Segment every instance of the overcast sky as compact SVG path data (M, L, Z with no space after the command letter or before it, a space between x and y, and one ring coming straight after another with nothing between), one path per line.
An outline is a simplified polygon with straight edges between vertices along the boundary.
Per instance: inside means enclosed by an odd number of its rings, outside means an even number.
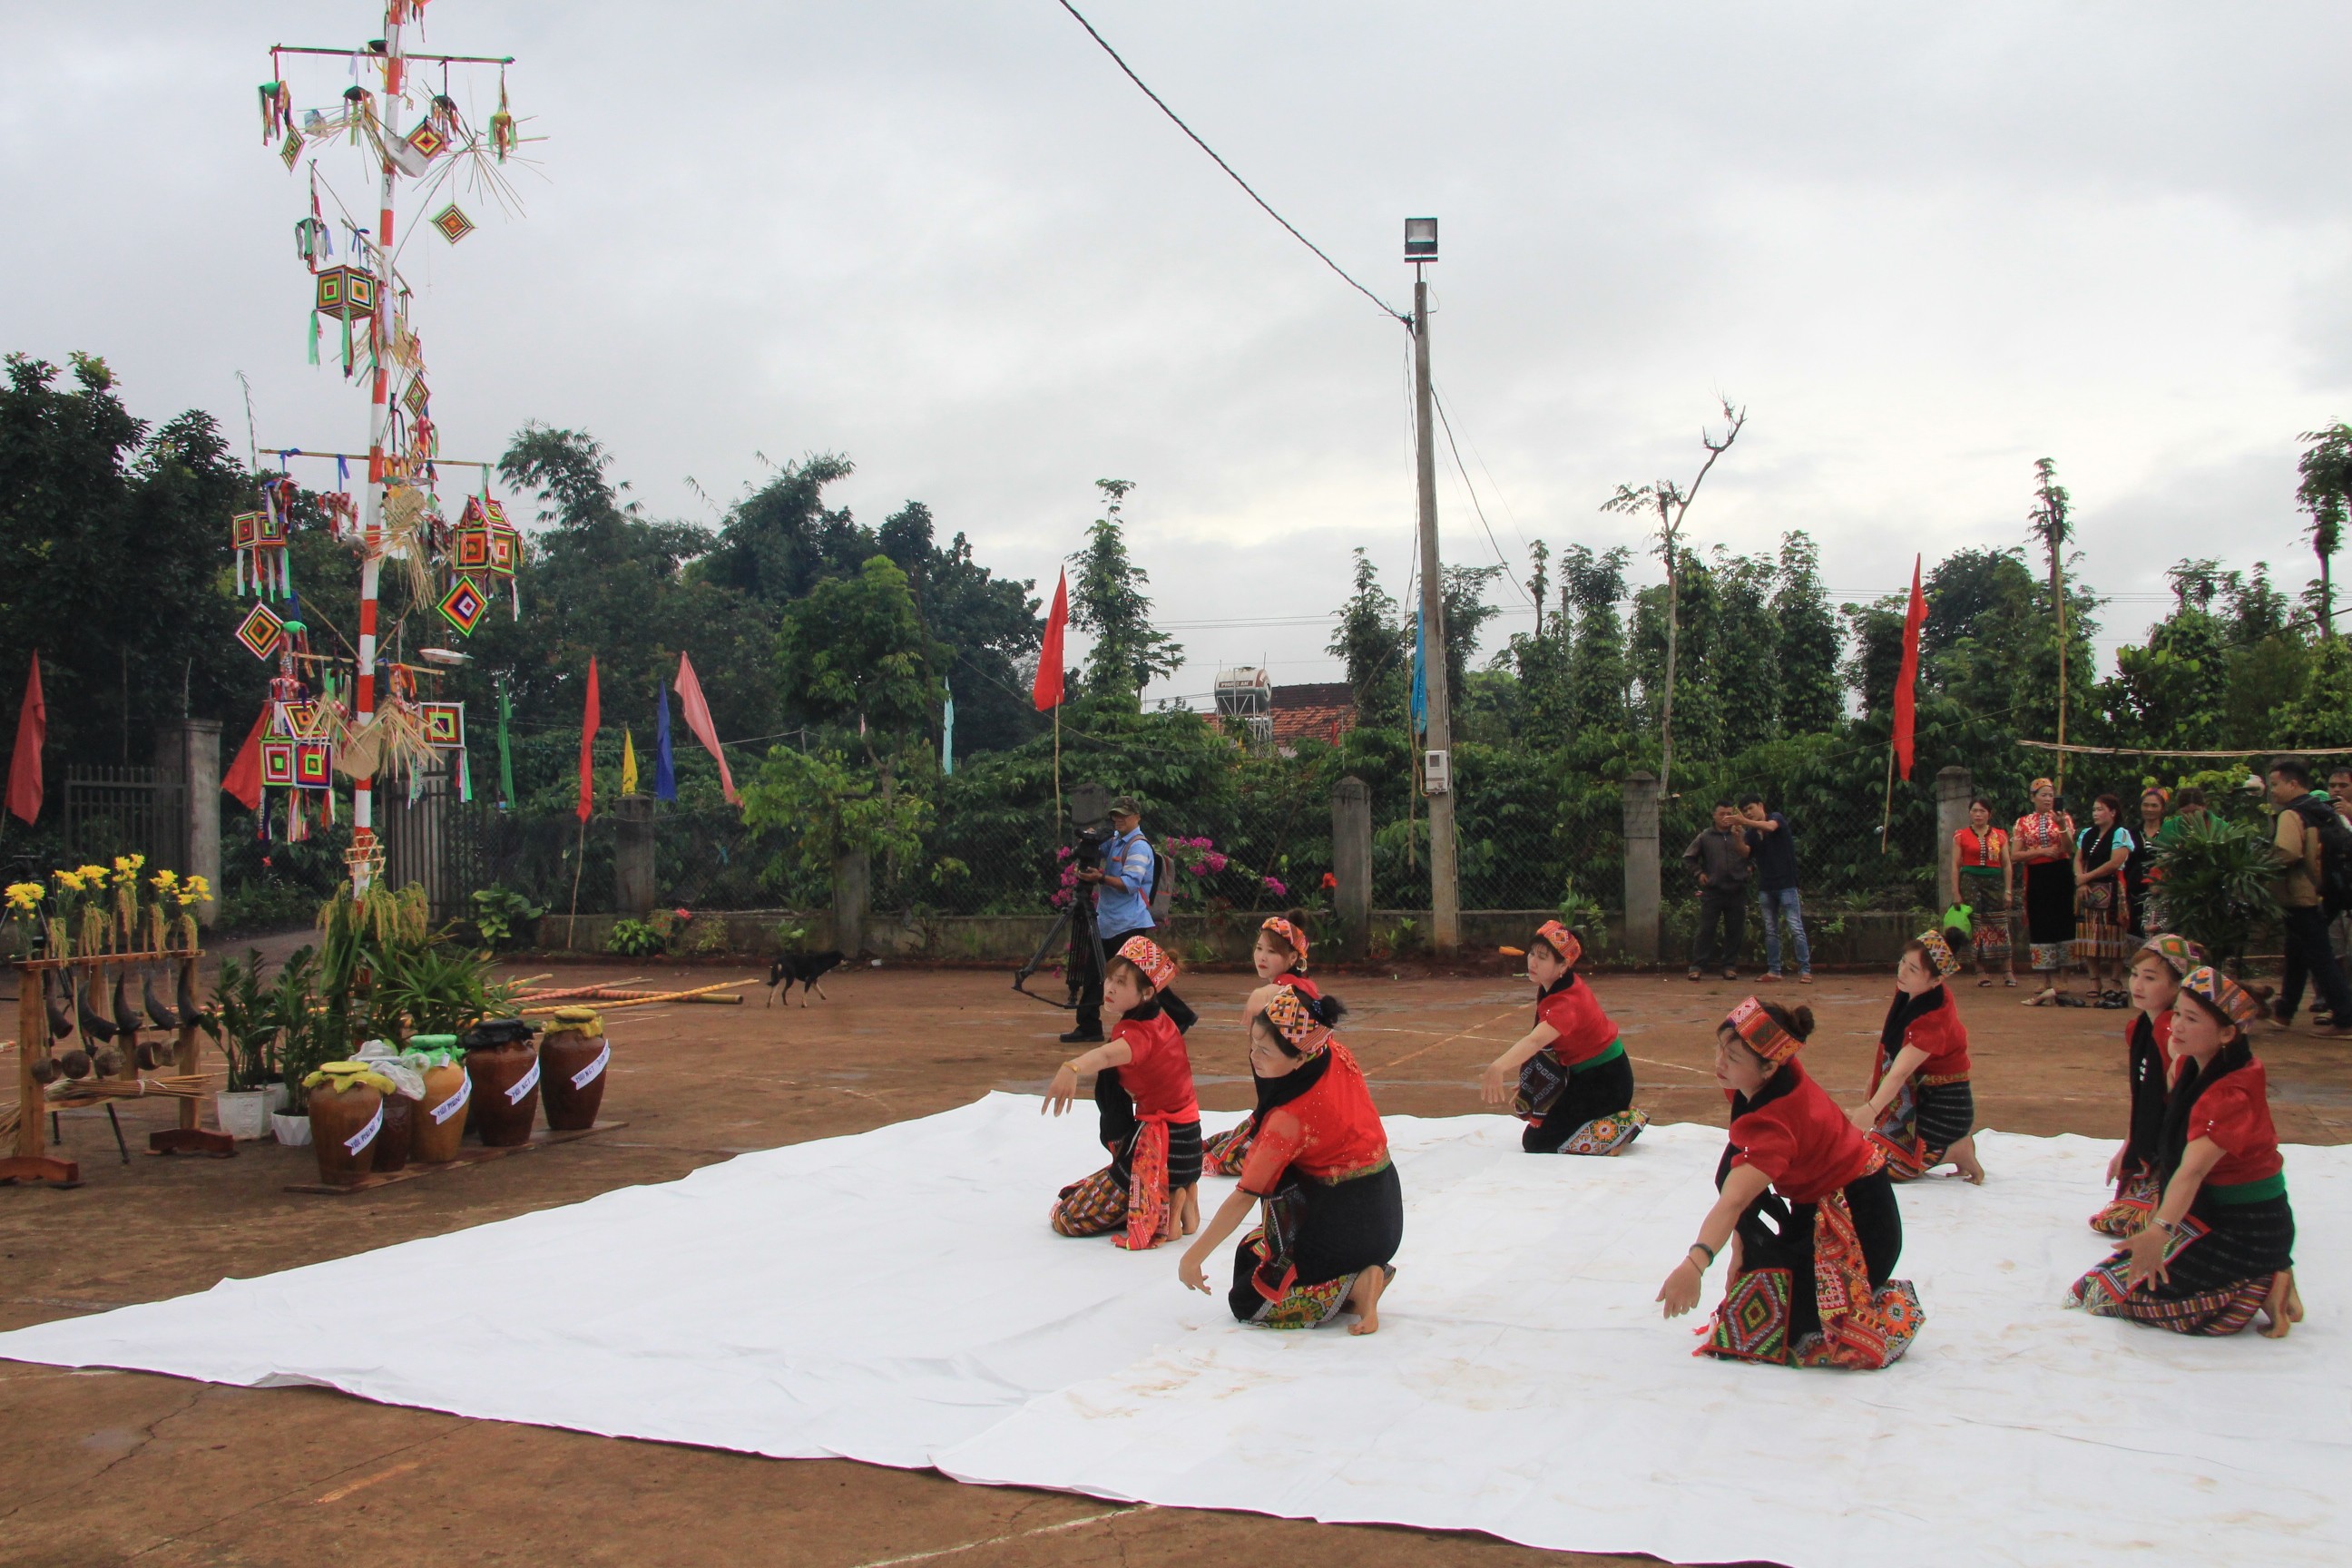
M1441 216L1433 357L1494 543L1446 460L1439 495L1446 559L1524 568L1525 542L1637 543L1633 524L1596 510L1617 482L1689 475L1720 396L1751 416L1691 515L1696 541L1756 551L1807 528L1841 599L1896 589L1915 552L2020 542L2037 457L2060 463L2111 645L2160 612L2164 566L2190 553L2309 576L2292 499L2298 432L2352 416L2351 10L2340 5L1976 5L1165 4L1080 0L1131 65L1286 216L1385 300L1409 301L1401 220ZM1407 334L1265 217L1127 81L1054 0L739 5L432 0L422 49L518 56L508 83L532 143L520 222L461 195L479 230L454 247L425 231L404 251L447 454L494 458L526 418L593 431L653 514L714 520L688 477L723 505L776 460L831 449L859 465L835 496L873 523L914 496L1001 571L1043 582L1094 515L1094 479L1134 479L1132 547L1192 662L1161 693L1206 693L1216 665L1269 660L1279 681L1336 679L1323 646L1359 543L1401 595L1412 561ZM201 405L245 440L244 371L264 445L364 447L365 394L304 363L308 283L290 240L306 190L261 143L255 99L271 43L346 45L381 31L367 2L10 4L0 80L10 236L0 247L0 348L102 353L142 416ZM339 60L289 62L298 108L331 105L351 79ZM355 212L375 205L356 152L330 145L318 167ZM456 75L459 103L487 119L497 73Z

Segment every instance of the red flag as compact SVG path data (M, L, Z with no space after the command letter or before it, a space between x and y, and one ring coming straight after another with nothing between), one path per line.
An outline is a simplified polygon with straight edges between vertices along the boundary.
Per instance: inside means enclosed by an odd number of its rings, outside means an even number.
M1064 700L1064 646L1068 613L1066 570L1059 579L1049 616L1034 685L1033 697L1035 709L1042 712L1058 705Z
M596 659L592 656L587 679L579 767L580 790L576 814L579 820L585 824L592 815L593 788L593 739L600 726L601 711Z
M270 715L270 706L265 703L254 725L222 779L221 788L250 811L259 811L263 799L260 746Z
M678 673L674 687L680 698L683 717L689 730L716 760L720 774L724 797L730 805L737 801L738 795L704 695L687 655L682 651Z
M1919 558L1915 555L1915 570L1906 617L1901 663L1894 700L1893 742L1899 770L1905 781L1910 780L1914 760L1916 688L1918 669L1921 634L1927 610L1921 589Z
M33 655L22 704L8 779L5 807L27 824L35 823L42 807L44 794L41 755L46 735L46 707L41 686L37 649Z

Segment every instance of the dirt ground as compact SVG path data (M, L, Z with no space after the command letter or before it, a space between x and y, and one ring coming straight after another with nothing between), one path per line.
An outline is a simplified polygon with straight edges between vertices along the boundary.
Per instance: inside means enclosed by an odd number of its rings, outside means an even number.
M360 1564L453 1562L651 1565L757 1562L820 1568L1177 1563L1234 1558L1349 1568L1638 1561L1542 1553L1486 1538L1106 1503L1056 1493L957 1485L940 1476L834 1461L782 1461L385 1407L321 1390L242 1390L148 1375L0 1365L0 1564ZM597 1137L341 1198L288 1194L287 1182L313 1179L310 1151L246 1143L233 1161L151 1159L138 1152L168 1107L132 1105L121 1112L133 1153L121 1163L101 1110L68 1112L62 1126L85 1183L77 1190L0 1186L0 1328L110 1309L573 1202L621 1185L667 1181L740 1152L874 1127L955 1107L991 1089L1038 1093L1065 1050L1053 1040L1066 1016L1011 992L1003 973L866 969L835 975L814 1007L671 1006L613 1013L614 1065L604 1115L628 1126ZM1476 1113L1475 1075L1529 1019L1526 984L1503 978L1412 978L1380 973L1326 977L1356 1011L1345 1033L1369 1068L1383 1110L1429 1115ZM2020 991L1978 990L1964 977L1958 994L1970 1030L1980 1122L2006 1131L2119 1136L2124 1120L2120 1012L2024 1010ZM1596 985L1633 1055L1642 1103L1656 1120L1722 1122L1725 1105L1711 1079L1712 1027L1748 985L1602 974ZM2352 1138L2352 1045L2297 1033L2263 1039L2278 1128L2284 1140L2330 1144ZM1826 976L1781 993L1822 1016L1808 1064L1843 1099L1860 1094L1890 987L1880 976ZM1181 986L1205 1016L1192 1041L1203 1104L1238 1110L1250 1102L1237 1014L1248 976L1202 973ZM562 982L735 978L732 972L574 966ZM385 1300L355 1310L354 1323L395 1325L433 1316L434 1302ZM1409 1273L1383 1309L1412 1311ZM1694 1225L1709 1195L1691 1194Z

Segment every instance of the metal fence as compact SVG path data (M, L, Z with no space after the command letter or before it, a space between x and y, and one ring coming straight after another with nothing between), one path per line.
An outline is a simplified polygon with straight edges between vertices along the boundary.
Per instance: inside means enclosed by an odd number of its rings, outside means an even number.
M184 862L184 784L149 767L71 765L68 768L63 796L62 827L68 854L80 861L108 862L117 856L143 855L152 868L179 867Z

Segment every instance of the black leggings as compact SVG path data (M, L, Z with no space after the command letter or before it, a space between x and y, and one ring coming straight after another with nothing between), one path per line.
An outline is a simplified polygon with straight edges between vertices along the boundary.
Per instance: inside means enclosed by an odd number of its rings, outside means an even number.
M1742 1273L1769 1268L1787 1268L1791 1279L1790 1340L1821 1331L1814 1256L1819 1204L1791 1204L1768 1191L1742 1215L1737 1226ZM1884 1286L1899 1262L1902 1247L1902 1225L1893 1184L1883 1169L1851 1182L1843 1190L1862 1247L1869 1282L1874 1289ZM1766 1226L1769 1218L1778 1229Z
M1319 1285L1391 1260L1402 1244L1403 1221L1401 1183L1393 1163L1374 1173L1331 1185L1291 1175L1276 1202L1296 1202L1299 1207L1289 1251L1297 1270L1294 1287ZM1261 1254L1246 1237L1235 1249L1229 1304L1237 1320L1254 1321L1266 1301L1252 1279Z
M1522 1134L1522 1149L1529 1152L1555 1154L1577 1131L1590 1121L1629 1110L1633 1102L1634 1083L1630 1058L1622 1054L1612 1060L1572 1074L1557 1100L1539 1123L1528 1125Z

